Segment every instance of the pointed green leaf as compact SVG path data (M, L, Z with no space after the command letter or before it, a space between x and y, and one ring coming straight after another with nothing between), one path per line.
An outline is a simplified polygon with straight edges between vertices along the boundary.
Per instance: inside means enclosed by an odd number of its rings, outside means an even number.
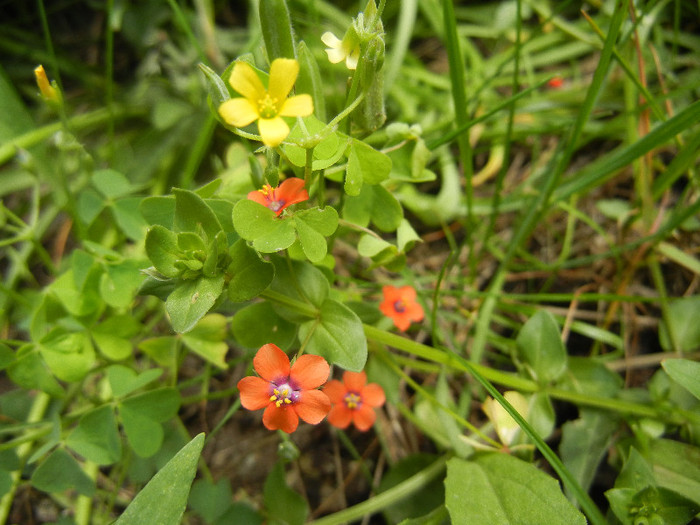
M51 370L59 379L69 382L73 382L81 380L93 366L96 360L95 351L89 336L84 332L75 332L51 337L39 345L42 356Z
M555 381L561 377L567 369L567 353L562 341L559 328L552 314L545 310L540 310L531 317L522 328L516 340L517 347L520 357L526 365L531 375L541 384L545 384Z
M284 523L290 525L302 525L304 524L309 511L308 505L303 497L288 487L286 483L284 469L281 461L278 461L268 476L265 482L263 495L264 495L265 508L268 512L270 517L277 523Z
M672 379L692 393L696 398L700 399L700 363L685 359L667 359L661 362L664 369Z
M178 246L178 236L170 230L160 225L155 225L150 228L147 233L145 243L146 253L154 267L164 276L172 278L176 277L179 273L179 269L175 266L175 262L181 257L181 252Z
M210 239L215 237L218 232L222 231L222 227L212 209L206 204L204 200L195 193L191 191L174 188L173 192L175 196L175 207L174 228L180 232L190 232L197 233L202 230Z
M94 172L92 179L92 183L102 195L109 199L116 199L133 192L131 184L125 176L116 170L110 169L102 169Z
M118 519L114 525L179 525L186 506L190 487L196 473L198 460L204 443L204 434L199 434L179 452L159 471L136 497Z

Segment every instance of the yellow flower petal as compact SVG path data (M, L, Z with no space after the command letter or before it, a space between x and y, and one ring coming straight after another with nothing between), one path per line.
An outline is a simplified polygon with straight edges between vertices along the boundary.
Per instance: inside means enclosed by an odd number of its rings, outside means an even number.
M339 48L343 42L338 38L331 32L325 32L321 37L322 42L330 48Z
M289 127L281 117L277 117L272 119L258 119L258 128L264 144L271 147L276 147L287 137L290 131Z
M355 70L357 67L360 55L360 48L358 47L350 53L346 58L346 67L351 70Z
M328 56L329 61L334 64L340 62L346 58L346 54L342 47L333 48L329 48L325 50Z
M222 103L218 110L221 117L229 124L236 127L243 127L248 125L259 118L257 110L257 106L253 105L247 98L233 98Z
M300 95L294 96L287 99L282 106L279 113L280 116L289 117L303 117L311 115L313 112L313 100L311 96L307 94L302 94Z
M229 82L233 89L251 101L251 103L256 104L258 99L263 98L265 94L265 89L260 79L251 65L243 61L238 61L234 66L233 70L229 79Z
M274 101L276 98L277 107L280 108L290 92L297 78L299 70L299 65L297 61L293 59L278 58L272 62L270 70L270 76L268 90L270 96Z

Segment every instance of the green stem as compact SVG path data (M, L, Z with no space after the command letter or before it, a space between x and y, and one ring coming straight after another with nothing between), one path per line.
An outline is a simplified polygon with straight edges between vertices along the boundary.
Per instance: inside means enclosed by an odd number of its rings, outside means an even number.
M91 513L93 505L93 498L90 496L82 495L78 497L75 509L75 521L76 525L89 525L91 521ZM83 470L88 477L94 481L96 480L99 469L98 465L93 462L89 461L84 464Z
M388 490L361 503L311 522L310 525L339 525L363 518L365 516L378 512L411 496L418 495L420 491L426 487L436 478L443 473L448 457L444 455L425 469Z
M36 145L42 142L63 128L63 124L59 122L48 125L38 128L14 138L0 145L0 166L14 157L18 149L26 149ZM74 131L94 126L103 123L111 118L111 114L108 109L102 108L92 112L78 115L67 120L70 127ZM120 111L115 111L115 114L119 114L124 117L134 116L145 113L143 109L124 108L120 108Z
M16 491L21 481L21 474L23 470L23 466L32 450L33 441L27 441L17 447L16 453L22 467L15 471L11 472L11 483L10 490L4 495L0 501L0 525L5 524L10 512ZM35 423L43 419L45 413L48 407L51 397L47 394L43 392L38 392L34 400L27 418L27 423Z

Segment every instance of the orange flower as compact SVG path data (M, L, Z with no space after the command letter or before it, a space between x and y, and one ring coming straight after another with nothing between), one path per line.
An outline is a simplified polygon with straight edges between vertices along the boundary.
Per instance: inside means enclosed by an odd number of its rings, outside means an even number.
M411 323L421 321L424 317L424 311L420 304L416 302L416 292L414 288L410 286L404 286L399 288L392 286L383 286L384 301L380 305L381 312L392 319L396 327L403 331L407 330Z
M269 184L265 184L262 189L253 191L248 194L247 198L256 202L272 210L279 216L284 209L293 204L301 202L309 199L308 191L304 188L305 181L300 178L292 177L282 182L278 188L272 188Z
M240 392L241 403L247 410L258 410L264 408L263 423L268 430L281 430L289 434L297 429L299 418L310 424L319 424L329 411L331 406L327 395L316 389L326 382L330 372L330 366L322 357L314 355L301 355L292 366L286 354L274 344L266 344L259 349L253 361L254 368L260 377L250 376L241 379L237 385Z
M343 382L336 380L329 381L323 390L328 396L333 405L328 415L328 422L335 426L344 430L352 422L359 431L367 431L374 423L376 416L374 408L382 406L385 401L385 395L382 387L375 383L366 384L366 375L364 371L359 373L347 371L343 373Z
M548 87L549 87L553 89L558 89L562 87L564 83L564 81L561 77L557 76L556 76L552 78L547 82Z

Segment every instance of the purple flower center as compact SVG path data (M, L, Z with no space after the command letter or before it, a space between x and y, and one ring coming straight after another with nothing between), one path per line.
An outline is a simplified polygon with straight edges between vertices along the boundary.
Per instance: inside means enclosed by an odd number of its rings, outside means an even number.
M272 210L276 212L277 212L285 205L285 201L284 200L281 200L277 201L271 201L269 202L267 207Z
M291 405L299 401L300 397L300 391L293 386L288 380L277 383L272 382L270 383L271 391L270 402L274 402L278 408Z
M344 396L343 400L348 408L352 410L359 408L362 404L362 400L360 395L354 392L349 392Z
M394 302L394 310L398 313L404 313L406 309L406 302L400 299Z

